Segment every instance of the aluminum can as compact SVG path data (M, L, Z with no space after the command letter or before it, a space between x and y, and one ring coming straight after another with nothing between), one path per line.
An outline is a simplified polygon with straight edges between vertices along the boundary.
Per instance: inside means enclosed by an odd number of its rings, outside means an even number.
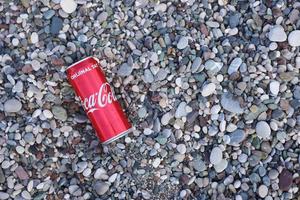
M94 57L87 57L73 64L66 69L68 79L70 83L74 89L76 94L79 98L84 109L95 130L97 136L102 144L107 144L127 134L132 131L132 127L128 120L119 103L110 85L107 81L101 67L100 63L98 59Z

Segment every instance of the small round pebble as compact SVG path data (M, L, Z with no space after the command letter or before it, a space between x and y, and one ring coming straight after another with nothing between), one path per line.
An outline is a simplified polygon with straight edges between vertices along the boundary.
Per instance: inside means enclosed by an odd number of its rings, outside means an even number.
M77 3L73 0L61 0L60 3L60 5L64 12L69 14L74 12L75 11L77 7Z
M186 152L186 148L185 144L179 144L179 146L178 144L176 148L177 150L180 154L185 154Z
M181 50L181 49L185 49L188 45L188 38L186 37L181 37L178 42L177 44L177 48Z
M258 189L258 193L261 198L265 198L268 194L268 187L265 185L260 185Z
M256 132L257 136L263 139L269 139L271 134L271 130L269 125L268 123L264 121L261 121L257 123L256 126Z

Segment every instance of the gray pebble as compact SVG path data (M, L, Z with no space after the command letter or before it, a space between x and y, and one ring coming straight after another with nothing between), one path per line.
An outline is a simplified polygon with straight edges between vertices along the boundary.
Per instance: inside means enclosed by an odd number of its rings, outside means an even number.
M238 114L242 114L244 111L241 107L239 101L235 99L231 93L224 93L221 98L221 104L224 109L230 112Z
M19 100L15 99L11 99L7 100L4 104L4 111L10 113L15 113L19 112L22 108L22 104Z
M98 195L104 195L109 189L109 184L106 183L101 181L97 181L94 185L94 189Z
M127 63L123 63L120 67L117 72L119 76L128 76L132 73L133 69L132 66L128 65Z
M188 45L188 37L181 37L178 42L177 44L177 48L181 50L181 49L185 49Z

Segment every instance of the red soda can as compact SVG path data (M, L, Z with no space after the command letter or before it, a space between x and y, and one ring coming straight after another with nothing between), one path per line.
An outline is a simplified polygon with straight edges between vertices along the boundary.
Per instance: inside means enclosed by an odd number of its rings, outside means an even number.
M73 87L77 96L78 96L85 111L92 124L92 125L96 132L97 136L100 140L102 144L107 144L127 134L132 131L132 127L124 113L117 99L114 94L112 89L105 77L98 59L93 57L88 57L79 61L68 67L66 71L68 79L70 83Z

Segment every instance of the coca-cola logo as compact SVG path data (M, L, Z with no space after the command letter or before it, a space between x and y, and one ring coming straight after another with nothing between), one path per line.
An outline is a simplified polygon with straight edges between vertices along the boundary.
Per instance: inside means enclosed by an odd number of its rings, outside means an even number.
M80 100L84 108L87 112L87 114L91 113L95 111L99 110L107 105L112 103L112 102L117 100L117 99L113 93L111 88L109 84L107 83L105 83L101 85L98 91L99 92L94 93L87 97L83 99L80 98Z

